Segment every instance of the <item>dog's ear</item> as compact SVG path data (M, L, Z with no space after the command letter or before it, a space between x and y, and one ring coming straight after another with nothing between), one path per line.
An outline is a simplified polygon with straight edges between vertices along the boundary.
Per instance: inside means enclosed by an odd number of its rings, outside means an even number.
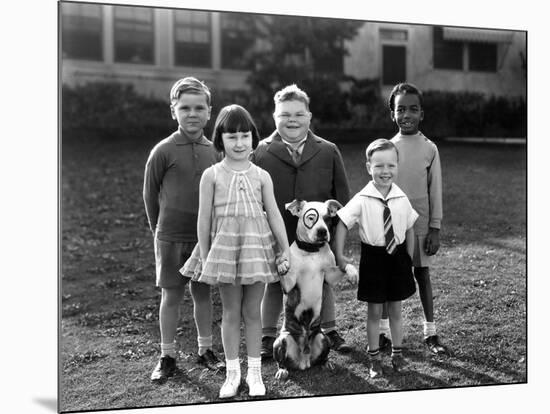
M302 200L295 199L290 203L285 204L285 208L289 211L290 211L292 215L297 216L299 216L306 202Z
M343 206L337 200L332 199L325 201L330 218L331 217L335 217L338 210L342 208Z

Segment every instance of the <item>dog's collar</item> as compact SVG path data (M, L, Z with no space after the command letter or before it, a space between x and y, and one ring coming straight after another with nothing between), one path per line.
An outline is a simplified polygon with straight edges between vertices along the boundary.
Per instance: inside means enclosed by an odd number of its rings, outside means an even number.
M295 241L298 247L299 248L308 252L317 252L324 246L325 242L317 243L310 243L302 241L301 241L297 239Z

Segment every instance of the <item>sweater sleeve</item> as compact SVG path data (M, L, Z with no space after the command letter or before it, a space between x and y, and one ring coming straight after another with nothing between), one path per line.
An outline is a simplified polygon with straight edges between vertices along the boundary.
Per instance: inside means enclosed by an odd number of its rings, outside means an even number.
M428 186L430 207L429 218L429 227L440 229L443 214L442 203L442 174L438 149L434 143L434 154L428 173Z
M147 217L151 231L154 233L157 225L160 206L159 205L159 195L162 181L163 173L164 158L161 152L157 148L152 150L146 163L144 176L143 195L144 204Z

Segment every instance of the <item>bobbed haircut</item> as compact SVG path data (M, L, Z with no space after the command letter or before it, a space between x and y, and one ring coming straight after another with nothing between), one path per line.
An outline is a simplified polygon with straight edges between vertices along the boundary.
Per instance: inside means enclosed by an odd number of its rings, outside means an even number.
M399 153L397 148L394 143L387 139L381 138L375 140L369 144L366 150L366 156L367 162L370 162L373 154L377 151L381 151L390 149L394 149L397 155L397 159L399 159Z
M276 92L274 96L274 100L275 104L287 101L293 101L295 100L303 102L306 106L306 107L309 112L309 107L310 99L306 92L302 90L295 84L291 84Z
M414 85L410 83L400 83L395 85L390 94L388 101L389 110L394 111L395 107L395 97L398 95L413 94L418 96L421 108L423 105L423 101L422 92Z
M172 87L170 93L170 105L174 106L182 94L188 93L191 94L202 94L206 96L207 105L211 106L211 94L210 90L205 83L193 77L185 77L175 82Z
M212 137L212 141L216 149L221 152L224 150L222 135L224 133L248 132L250 131L252 135L252 148L255 149L258 145L260 138L258 130L249 112L243 107L237 104L233 104L223 107L220 111L215 122Z

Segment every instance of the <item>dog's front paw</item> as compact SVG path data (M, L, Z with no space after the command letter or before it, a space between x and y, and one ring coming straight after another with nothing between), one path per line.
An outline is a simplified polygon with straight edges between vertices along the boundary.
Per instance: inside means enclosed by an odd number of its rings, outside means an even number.
M276 373L275 376L276 379L280 381L283 381L287 379L289 375L289 371L287 369L283 368L279 368Z

